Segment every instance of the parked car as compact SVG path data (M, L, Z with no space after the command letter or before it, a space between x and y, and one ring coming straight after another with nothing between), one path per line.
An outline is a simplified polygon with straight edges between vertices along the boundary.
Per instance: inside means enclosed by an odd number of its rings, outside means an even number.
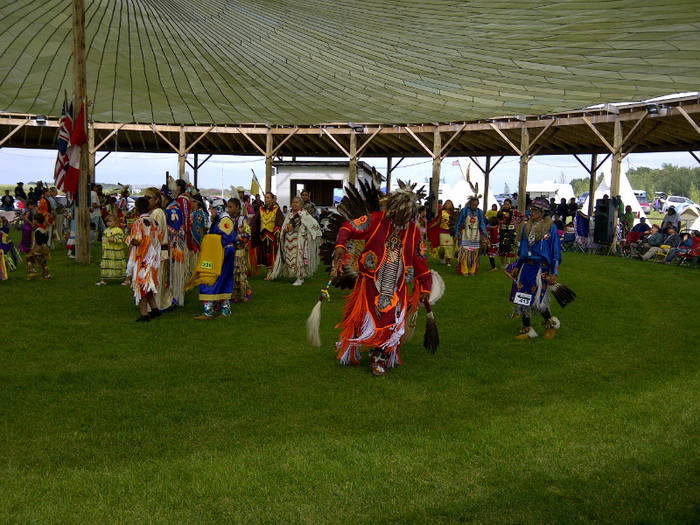
M690 205L695 204L692 200L686 197L672 195L668 196L664 203L661 212L666 213L669 207L673 206L677 213L681 213L684 209Z
M640 197L637 199L640 205L642 210L645 214L649 214L652 210L652 206L647 197Z
M589 195L589 192L583 192L577 199L577 204L579 208L582 208L585 202Z
M504 200L507 198L511 198L510 194L503 193L501 194L496 194L494 197L498 203L499 207L503 205Z

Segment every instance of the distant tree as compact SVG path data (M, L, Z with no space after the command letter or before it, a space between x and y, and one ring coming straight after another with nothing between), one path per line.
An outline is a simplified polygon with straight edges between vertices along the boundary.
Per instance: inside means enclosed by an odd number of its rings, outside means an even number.
M503 194L509 194L511 193L509 187L507 183L505 183L504 188Z
M561 170L560 175L557 180L558 183L562 184L566 184L567 182L567 178L564 172L562 171Z
M589 191L590 187L590 178L588 177L573 179L570 182L574 190L574 194L579 196L583 193ZM604 174L600 173L597 178L596 183L593 187L597 187L603 179L603 175Z
M691 200L697 203L700 203L700 188L693 183L691 181L691 184L688 196Z
M687 196L689 197L693 188L700 188L700 167L693 168L676 166L671 164L663 164L661 168L655 169L644 167L635 168L628 171L627 175L633 188L646 190L649 198L653 200L655 191L662 191L668 194Z

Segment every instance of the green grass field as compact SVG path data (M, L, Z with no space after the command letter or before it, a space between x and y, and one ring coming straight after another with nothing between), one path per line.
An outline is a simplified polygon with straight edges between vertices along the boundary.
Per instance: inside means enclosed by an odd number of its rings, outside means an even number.
M96 287L98 262L80 267L55 250L50 281L24 281L24 265L0 285L0 523L130 524L135 523L646 523L699 523L700 517L700 363L697 323L699 271L598 255L566 254L559 278L579 294L566 311L553 307L563 326L554 340L515 341L520 322L509 318L509 282L501 272L483 273L469 280L442 266L448 292L435 308L442 346L432 357L421 347L423 316L414 339L401 350L404 365L374 379L366 368L337 365L333 345L342 302L339 290L323 308L321 349L308 346L303 326L325 280L321 271L301 287L254 278L252 303L234 306L232 318L205 322L191 320L202 309L195 292L188 293L186 306L146 325L134 322L139 313L128 290L121 286Z

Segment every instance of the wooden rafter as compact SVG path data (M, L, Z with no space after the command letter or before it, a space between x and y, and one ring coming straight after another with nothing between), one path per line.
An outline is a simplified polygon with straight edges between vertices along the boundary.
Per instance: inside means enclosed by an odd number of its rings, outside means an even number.
M120 124L113 129L100 143L90 150L90 154L95 154L109 139L111 137L119 131L124 125L125 124Z
M454 146L449 146L462 132L466 126L466 123L461 125L459 129L455 131L451 137L448 140L442 147L440 153L440 159L443 160L447 156Z
M189 153L190 150L201 140L212 130L216 127L215 126L211 126L205 131L194 141L190 144L190 146L185 149L185 154Z
M508 145L520 156L524 155L523 154L519 148L498 128L494 123L489 123L490 127L499 134Z
M173 145L155 126L153 129L155 133L159 136L171 147L174 152L179 153L179 148Z
M296 128L293 132L289 134L272 150L271 156L274 156L287 141L298 132L298 128Z
M408 132L415 140L428 154L431 158L435 158L432 150L426 146L423 142L413 131L409 126L404 127Z
M360 157L364 150L377 135L382 130L381 126L374 131L370 137L366 139L364 143L357 149L357 157Z
M677 109L681 114L691 125L696 131L699 135L700 133L700 127L681 106L679 106L674 109Z
M266 156L266 152L259 146L258 145L247 133L239 128L238 128L240 133L260 152L262 156Z
M324 127L322 130L336 145L345 155L349 160L351 157L350 153L346 150L334 136Z
M26 125L29 121L28 119L23 122L17 126L7 135L0 141L0 146L6 142L8 140L16 133Z
M584 116L582 119L610 151L611 153L615 154L615 148L611 145L609 143L605 137L601 134L595 126L590 120L589 118Z

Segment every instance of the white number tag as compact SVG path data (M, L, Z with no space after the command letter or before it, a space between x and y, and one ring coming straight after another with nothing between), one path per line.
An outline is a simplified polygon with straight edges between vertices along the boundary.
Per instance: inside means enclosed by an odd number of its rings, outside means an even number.
M533 298L532 294L523 293L519 292L515 294L515 296L513 301L515 305L516 304L523 306L530 306Z

